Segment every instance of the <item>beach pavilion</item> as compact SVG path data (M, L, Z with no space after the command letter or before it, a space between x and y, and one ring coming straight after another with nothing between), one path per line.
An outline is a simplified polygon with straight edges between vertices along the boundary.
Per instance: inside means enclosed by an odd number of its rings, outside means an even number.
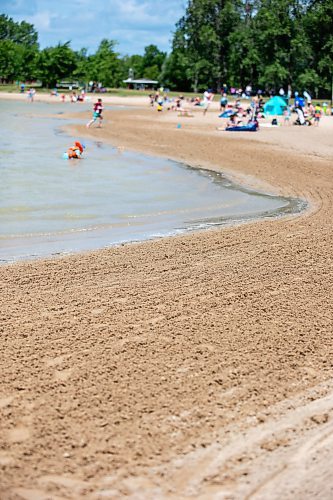
M127 84L128 88L133 89L139 90L152 89L156 88L159 82L155 80L145 79L135 79L129 78L125 80L122 82Z

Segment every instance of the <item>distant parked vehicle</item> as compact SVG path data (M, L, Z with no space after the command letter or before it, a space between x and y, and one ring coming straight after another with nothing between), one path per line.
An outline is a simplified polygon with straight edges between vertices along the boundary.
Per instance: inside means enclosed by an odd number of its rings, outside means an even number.
M80 86L79 82L75 81L74 82L68 81L61 81L61 82L57 84L57 88L73 90L74 89L79 89L80 87Z

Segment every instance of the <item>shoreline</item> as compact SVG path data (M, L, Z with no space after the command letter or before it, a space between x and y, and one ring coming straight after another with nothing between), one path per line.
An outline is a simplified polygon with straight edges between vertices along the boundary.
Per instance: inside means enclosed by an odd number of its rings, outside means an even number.
M43 237L42 233L27 235L27 243L29 250L25 251L24 242L25 239L24 234L15 237L13 236L7 240L3 240L3 245L8 244L7 254L9 258L1 250L0 255L0 265L18 263L28 261L64 257L62 256L84 253L101 249L110 248L124 244L142 241L152 241L154 237L147 227L146 236L132 235L134 237L129 237L125 234L117 238L113 236L104 242L101 237L99 248L97 243L93 243L90 248L83 236L83 241L73 238L70 241L70 246L68 250L64 247L56 251L54 245L48 255L47 251L47 235ZM304 200L292 198L285 198L281 197L279 207L272 209L257 208L257 212L251 212L250 207L247 210L246 206L241 214L227 215L223 215L223 210L211 220L205 224L202 216L196 218L202 219L202 224L191 224L190 226L178 224L172 229L165 231L157 229L155 238L180 236L198 231L212 230L220 227L221 228L258 221L289 216L293 217L298 215L309 207ZM66 142L75 138L81 140L77 135L74 128L67 124L71 120L68 116L63 114L63 104L53 101L51 106L46 107L33 104L33 109L30 114L31 105L25 106L19 106L19 111L22 115L20 121L26 119L26 108L28 111L27 116L33 121L32 126L39 126L43 119L53 117L57 119L59 114L63 118L61 128L55 120L53 123L53 133L66 134ZM203 167L199 165L191 166L184 162L176 161L180 168L196 172L200 175L199 171L208 175L224 185L231 187L232 191L236 189L237 196L241 195L241 191L248 194L262 194L269 200L270 195L274 199L273 189L258 191L258 183L252 182L253 186L251 189L243 178L241 183L230 185L231 181L231 176L227 177L218 167L210 165ZM58 233L50 233L48 236L61 245L61 238L67 239L70 234L79 233L83 232L81 228L77 228ZM86 152L87 154L84 163L89 162L88 167L90 171L95 170L95 165L92 165L90 155L94 155L96 144L93 139L89 144ZM86 105L84 110L71 119L75 123L85 121L81 118L89 112ZM107 138L104 142L112 147L113 152L117 150ZM155 161L163 157L154 155L151 156L155 166ZM224 196L223 191L219 194L219 204L223 201ZM134 150L131 157L134 165L136 161L136 154ZM13 114L13 110L10 106L6 106L10 114ZM38 246L38 240L43 249L41 255ZM117 156L121 157L123 151L118 150ZM14 244L15 240L18 241L17 248L17 252ZM132 234L130 227L128 227L127 233ZM170 163L164 163L170 166L174 160L170 160ZM149 156L146 152L145 156L149 161ZM50 150L54 150L54 146L50 146ZM108 152L112 156L111 147ZM89 234L89 228L84 233ZM81 102L78 109L82 109ZM89 138L89 132L85 135ZM168 160L169 155L165 155ZM113 111L117 112L117 108ZM36 121L40 122L36 125ZM31 245L35 245L34 249Z
M311 201L311 208L300 215L133 244L73 256L0 266L2 302L2 334L5 350L0 398L1 420L0 491L5 499L24 498L32 494L98 499L99 495L153 498L220 498L222 493L233 498L312 498L316 493L327 499L332 488L331 423L333 414L332 339L332 157L330 143L332 123L328 117L321 128L264 129L253 136L228 136L216 131L215 111L183 119L174 114L161 115L147 108L106 111L104 128L89 130L89 138L111 141L113 145L168 157L195 166L210 166L263 187ZM81 137L87 133L83 125L70 129ZM182 129L175 127L181 119Z

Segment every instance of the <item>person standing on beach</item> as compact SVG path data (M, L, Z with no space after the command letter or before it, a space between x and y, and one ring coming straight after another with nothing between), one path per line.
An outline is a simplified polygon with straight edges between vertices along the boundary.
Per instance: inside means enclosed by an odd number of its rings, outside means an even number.
M203 105L204 111L203 109L203 114L206 115L208 109L214 97L214 95L211 90L206 90L203 95Z
M319 125L320 120L322 115L322 111L321 106L319 103L315 106L314 115L314 125L318 127Z
M224 112L227 106L228 102L227 95L224 93L223 93L220 100L220 112Z
M287 105L283 112L284 120L284 125L288 125L289 126L290 124L291 110L289 105Z
M93 111L93 117L86 125L87 129L88 128L97 120L99 121L98 126L98 128L101 128L103 118L102 114L103 108L102 100L100 97L97 102L97 103L94 104Z
M34 101L34 97L36 92L34 88L30 88L28 92L28 100L29 98L30 102L33 102Z

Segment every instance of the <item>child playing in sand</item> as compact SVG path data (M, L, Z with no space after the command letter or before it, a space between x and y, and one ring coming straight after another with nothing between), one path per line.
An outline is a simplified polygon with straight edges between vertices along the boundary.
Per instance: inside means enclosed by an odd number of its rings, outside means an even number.
M29 99L31 103L32 101L33 103L34 99L36 92L34 88L30 88L28 91L28 99Z
M321 118L322 114L322 110L320 104L318 104L320 103L316 104L314 112L314 124L315 126L319 126L319 122Z
M290 125L290 121L291 113L290 107L291 106L287 105L283 112L284 120L284 125Z

